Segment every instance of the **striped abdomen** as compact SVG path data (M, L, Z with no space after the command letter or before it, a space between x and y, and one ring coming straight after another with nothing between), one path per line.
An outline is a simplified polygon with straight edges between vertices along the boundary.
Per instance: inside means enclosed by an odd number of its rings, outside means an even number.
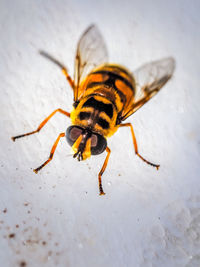
M108 64L95 69L89 74L81 85L79 92L79 102L75 109L71 112L72 124L90 128L94 131L100 132L103 136L111 136L118 129L117 120L120 113L127 107L129 103L133 101L135 89L135 83L131 75L128 71L121 67L120 66Z

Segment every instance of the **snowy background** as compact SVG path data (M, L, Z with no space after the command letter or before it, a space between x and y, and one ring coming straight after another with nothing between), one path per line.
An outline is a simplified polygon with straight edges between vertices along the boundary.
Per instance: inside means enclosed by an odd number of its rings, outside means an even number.
M200 74L200 36L199 32L200 24L200 2L192 0L172 1L108 1L48 0L44 1L26 0L0 0L0 94L0 130L0 266L8 267L12 266L121 267L141 267L179 266L196 267L200 266L200 106ZM53 161L36 175L32 170L37 167L47 159L52 145L59 133L65 131L70 124L70 120L61 114L55 115L41 132L13 143L9 137L36 129L40 122L54 110L60 107L68 111L72 108L72 91L59 69L53 64L38 54L39 49L45 50L65 64L73 76L75 49L80 36L91 23L97 24L103 35L109 51L110 61L122 64L133 70L146 62L168 56L172 56L176 59L177 65L174 77L157 96L127 120L133 123L141 155L161 166L159 171L141 161L134 153L130 131L122 127L108 142L112 152L108 166L103 176L103 184L106 195L99 197L97 176L105 157L105 153L80 164L70 156L70 148L64 139L59 143Z

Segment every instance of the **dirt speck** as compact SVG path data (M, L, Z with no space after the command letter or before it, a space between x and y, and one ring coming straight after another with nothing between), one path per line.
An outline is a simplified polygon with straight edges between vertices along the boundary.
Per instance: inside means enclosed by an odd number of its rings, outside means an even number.
M26 244L30 244L31 245L40 243L39 242L39 240L29 239L27 239L26 242Z
M48 256L50 257L52 255L52 251L48 251Z
M3 211L3 213L7 213L7 209L6 207Z
M24 261L21 261L19 265L21 267L26 267L27 265L28 264Z
M11 233L11 235L10 233L8 237L11 238L15 238L15 233Z
M16 224L16 228L19 228L19 226L20 225Z
M42 241L42 245L46 246L45 245L48 243L46 241Z

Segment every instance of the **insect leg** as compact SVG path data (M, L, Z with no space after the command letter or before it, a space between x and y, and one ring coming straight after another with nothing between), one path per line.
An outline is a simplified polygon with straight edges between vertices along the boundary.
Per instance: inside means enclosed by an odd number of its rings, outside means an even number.
M45 161L42 165L32 171L34 171L36 173L40 170L47 164L52 160L55 150L61 137L65 137L65 133L60 133L55 142L51 150L50 155L47 161Z
M66 77L69 83L73 90L74 90L74 82L68 73L67 68L62 64L47 53L43 51L39 51L40 54L53 62L58 66L60 67L63 73Z
M120 124L120 127L130 127L133 141L134 146L135 150L135 154L139 157L145 162L150 165L157 168L157 170L159 169L160 165L155 164L148 161L141 156L138 152L138 150L136 138L134 132L133 127L131 123L123 123L125 124Z
M107 155L103 165L98 175L99 185L99 191L100 193L98 194L102 195L106 195L105 194L103 190L101 179L101 177L105 170L106 169L109 158L111 151L107 146L106 149Z
M59 112L69 117L70 117L70 113L67 112L61 109L57 109L51 113L38 127L37 130L24 134L13 137L11 137L13 141L14 141L19 138L33 134L39 132L41 129L49 120L56 112Z

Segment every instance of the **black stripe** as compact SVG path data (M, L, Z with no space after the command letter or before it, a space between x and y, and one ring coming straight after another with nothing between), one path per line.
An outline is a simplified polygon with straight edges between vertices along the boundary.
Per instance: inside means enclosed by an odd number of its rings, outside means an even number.
M122 103L124 103L126 101L126 97L115 85L115 83L111 83L114 85L108 84L107 80L106 82L92 82L87 85L87 88L91 88L97 86L103 86L107 85L106 86L114 88L114 89L117 93L119 96Z
M79 115L80 120L86 120L90 118L91 117L91 113L89 112L80 112Z
M89 95L91 96L89 97L101 96L102 98L102 94L100 93L93 93ZM117 111L117 107L115 101L114 101L111 99L109 99L112 104L112 105ZM105 95L104 97L106 98Z
M122 68L118 66L117 67L112 65L110 66L114 68L114 69L118 69L122 72L126 74L128 76L130 76L130 73L123 68Z
M99 118L97 122L103 129L108 129L109 128L109 124L105 119Z
M110 71L105 71L101 70L103 71L98 71L91 73L94 74L98 74L107 75L109 76L108 80L107 80L104 82L103 83L109 86L111 86L115 88L116 88L115 86L115 82L116 80L120 80L124 82L133 92L135 91L132 84L126 79L123 77L117 74Z
M98 71L91 73L94 74L100 74L105 75L106 73L109 77L106 81L100 82L92 82L87 85L87 88L91 88L95 86L101 86L106 85L106 86L114 88L114 89L117 93L119 96L122 103L125 103L127 99L126 100L126 95L119 89L117 88L115 84L116 80L119 80L125 83L131 90L133 92L135 91L132 84L126 79L123 77L119 75L109 71L105 71L101 70L103 71Z
M100 111L98 112L105 112L111 119L113 116L113 108L112 104L104 104L103 102L99 101L98 101L92 97L88 99L83 105L83 107L92 107L98 110Z
M122 103L125 103L126 99L126 97L115 85L115 83L112 84L114 85L108 84L107 80L106 82L92 82L87 85L87 88L91 88L97 86L102 86L102 87L106 85L109 87L111 87L116 91L119 96Z

